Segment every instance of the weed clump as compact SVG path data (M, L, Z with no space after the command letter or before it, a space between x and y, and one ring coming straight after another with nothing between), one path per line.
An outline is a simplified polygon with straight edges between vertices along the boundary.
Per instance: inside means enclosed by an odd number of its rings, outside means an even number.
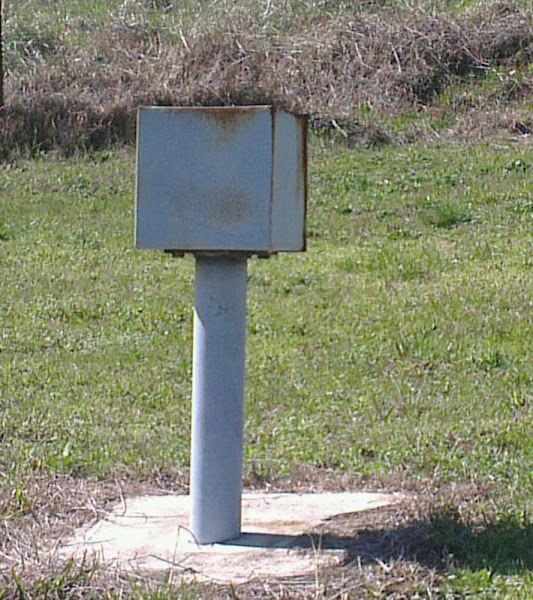
M421 7L394 9L378 4L359 6L318 3L315 7L297 9L292 2L267 3L209 3L185 24L173 2L140 3L135 14L111 13L105 27L84 19L84 38L65 24L60 36L46 29L42 34L9 34L9 13L6 24L6 105L0 125L0 158L58 150L67 156L81 150L106 148L117 143L131 144L134 138L134 116L138 105L231 105L275 103L288 110L311 114L313 127L339 133L347 140L375 145L418 138L423 133L418 123L429 118L431 134L461 133L478 138L497 129L528 130L527 107L533 89L530 76L533 59L533 10L503 3L454 16L446 11L435 14ZM492 80L485 90L479 83Z

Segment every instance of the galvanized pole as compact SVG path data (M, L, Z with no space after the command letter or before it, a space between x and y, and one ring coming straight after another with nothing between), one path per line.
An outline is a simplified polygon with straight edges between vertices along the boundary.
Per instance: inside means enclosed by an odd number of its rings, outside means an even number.
M245 371L247 255L240 253L215 255L196 254L196 298L194 322L191 465L190 491L192 500L191 526L198 543L215 543L239 537L241 530L241 508Z

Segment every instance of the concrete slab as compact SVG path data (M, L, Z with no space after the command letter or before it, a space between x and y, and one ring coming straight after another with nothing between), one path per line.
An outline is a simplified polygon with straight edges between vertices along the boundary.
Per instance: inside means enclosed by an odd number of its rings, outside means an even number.
M349 541L341 537L322 540L308 534L323 522L337 515L353 513L385 506L399 501L401 496L393 494L347 493L285 494L244 493L242 498L243 516L243 535L226 543L198 545L189 529L190 496L147 496L126 500L95 525L79 531L74 538L66 542L61 551L64 556L79 558L90 555L100 561L127 571L143 572L173 570L181 571L184 577L211 581L241 583L255 578L286 577L314 572L317 567L341 564Z

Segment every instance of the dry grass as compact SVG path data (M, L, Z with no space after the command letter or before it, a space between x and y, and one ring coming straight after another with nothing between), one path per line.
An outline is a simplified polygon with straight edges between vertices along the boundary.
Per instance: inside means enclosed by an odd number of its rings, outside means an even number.
M291 11L289 2L259 4L219 3L191 25L172 32L161 31L148 22L111 20L109 27L90 31L91 46L73 46L59 39L34 37L11 57L11 66L6 84L6 108L2 116L0 153L5 157L22 152L31 154L58 149L67 156L81 149L97 149L134 141L134 116L137 105L214 105L276 103L293 111L309 113L316 128L336 128L345 137L370 141L405 140L422 132L421 127L391 127L391 119L407 110L422 116L445 113L461 115L447 133L478 138L496 130L531 127L531 66L533 62L533 10L506 3L492 3L487 8L455 17L445 13L435 15L420 8L383 8L322 10L311 14ZM477 84L493 77L484 91L439 105L439 98L455 85L473 81Z
M49 598L104 597L125 587L127 579L88 560L85 564L76 564L57 558L57 552L62 542L72 536L78 527L93 523L102 518L111 505L123 502L125 497L172 492L185 493L185 475L175 472L164 475L156 474L148 481L124 476L104 482L87 479L74 479L65 475L43 476L32 476L20 481L10 497L2 497L0 505L0 513L4 516L0 522L0 598Z
M487 536L492 536L490 542L516 544L516 556L524 558L523 537L529 534L519 527L502 530L501 524L495 529L490 507L491 489L476 484L443 486L436 480L408 481L397 475L386 481L363 481L356 477L313 468L298 469L288 478L271 482L269 490L306 492L330 489L360 489L367 486L400 489L408 496L404 503L362 513L340 516L309 532L318 544L327 544L329 539L344 540L348 558L342 567L325 568L311 576L266 581L258 580L236 586L195 584L190 588L176 588L180 578L166 573L148 575L121 573L90 561L78 564L57 558L56 551L73 533L75 529L100 519L111 506L133 496L186 491L186 476L181 473L155 474L150 481L126 477L106 482L73 479L66 476L34 478L24 482L24 496L14 493L11 499L4 500L3 513L12 515L1 523L0 598L57 598L148 597L167 597L185 591L184 597L227 598L388 598L431 597L443 590L448 570L454 565L478 567L472 548ZM505 565L497 564L497 570L505 572ZM455 547L448 544L450 539L455 539Z

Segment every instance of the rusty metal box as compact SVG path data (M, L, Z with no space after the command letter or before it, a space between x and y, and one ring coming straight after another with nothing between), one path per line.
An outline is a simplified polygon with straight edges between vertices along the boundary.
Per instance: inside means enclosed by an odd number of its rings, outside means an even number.
M267 254L283 251L300 251L305 249L305 226L307 195L307 119L270 106L251 106L247 107L155 108L140 108L138 118L136 218L136 247L166 249L190 252L213 251L236 251Z

